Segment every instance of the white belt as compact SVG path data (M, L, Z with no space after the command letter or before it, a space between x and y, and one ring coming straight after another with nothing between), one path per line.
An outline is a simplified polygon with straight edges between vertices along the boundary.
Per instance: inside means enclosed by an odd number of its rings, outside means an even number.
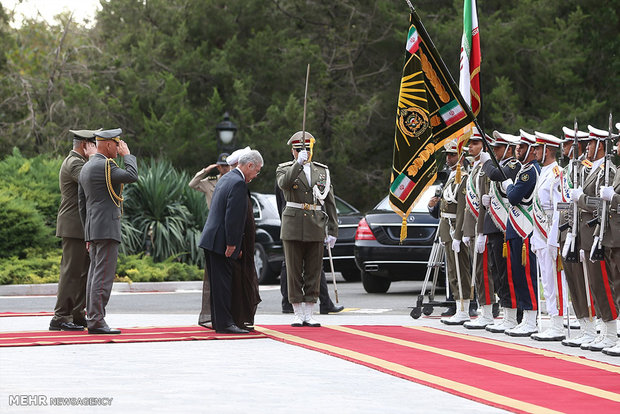
M442 218L452 219L456 219L457 215L454 213L446 213L442 212L441 215Z
M289 207L301 209L306 210L322 210L322 206L320 205L304 203L299 203L287 201L285 206Z

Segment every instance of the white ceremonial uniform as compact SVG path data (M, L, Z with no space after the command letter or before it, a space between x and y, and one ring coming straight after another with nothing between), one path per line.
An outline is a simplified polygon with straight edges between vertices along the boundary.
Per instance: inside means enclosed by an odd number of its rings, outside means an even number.
M535 192L534 231L531 239L532 249L536 255L539 263L546 308L549 316L564 315L567 308L566 282L564 272L560 271L560 281L558 277L557 260L554 264L554 257L558 257L559 253L552 256L552 248L558 253L559 243L558 238L559 214L556 208L557 203L562 201L560 190L561 169L555 161L549 165L542 167ZM559 298L562 298L562 308L560 311Z

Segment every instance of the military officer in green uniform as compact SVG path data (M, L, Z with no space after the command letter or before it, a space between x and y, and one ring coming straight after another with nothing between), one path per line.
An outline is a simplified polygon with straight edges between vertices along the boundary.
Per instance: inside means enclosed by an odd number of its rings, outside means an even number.
M278 165L276 172L277 185L283 190L286 205L282 213L281 236L284 248L288 287L288 298L293 307L295 316L292 326L321 326L312 317L315 304L319 295L320 277L322 267L324 243L334 246L338 233L337 214L328 166L311 160L314 137L308 132L298 131L288 140L287 145L292 145L292 153L294 160Z
M73 148L62 163L59 174L59 185L61 193L61 201L57 217L57 227L56 236L62 238L62 254L56 304L53 317L48 328L55 331L62 330L83 330L86 325L85 315L86 295L86 286L89 264L89 254L85 247L84 236L84 231L80 218L78 208L78 183L80 172L90 156L97 152L95 141L95 131L87 130L69 130L73 135Z

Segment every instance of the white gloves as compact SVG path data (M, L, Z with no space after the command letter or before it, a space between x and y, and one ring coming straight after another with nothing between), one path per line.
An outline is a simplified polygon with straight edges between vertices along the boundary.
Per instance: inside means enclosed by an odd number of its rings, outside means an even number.
M558 253L558 249L556 246L548 245L549 249L550 255L553 261L556 261L557 259Z
M484 252L486 247L487 237L486 235L481 234L477 236L475 248L475 252L478 253L482 253Z
M327 235L324 242L327 246L328 244L330 248L334 248L337 238L331 235ZM301 153L300 154L301 156Z
M471 238L467 236L463 236L462 241L464 245L468 247L470 246L470 242Z
M569 231L566 238L565 243L562 250L562 257L566 258L569 251L570 250L571 250L573 242L573 234Z
M611 201L615 193L614 188L611 186L606 186L600 188L600 196L603 200L607 201Z
M513 180L509 178L501 183L502 187L504 191L507 191L508 186L513 184Z
M486 194L485 194L481 196L481 201L483 205L483 206L487 207L491 206L490 205L491 198L490 195Z
M583 191L581 187L579 187L575 189L571 189L569 193L570 198L573 203L577 203L581 195L583 195Z
M309 156L309 154L307 150L303 150L298 153L297 162L301 165L302 165L308 160Z
M480 155L480 164L482 165L491 159L491 156L486 152L481 152Z
M456 239L452 241L452 249L455 253L459 253L460 252L460 248L461 240L458 240Z

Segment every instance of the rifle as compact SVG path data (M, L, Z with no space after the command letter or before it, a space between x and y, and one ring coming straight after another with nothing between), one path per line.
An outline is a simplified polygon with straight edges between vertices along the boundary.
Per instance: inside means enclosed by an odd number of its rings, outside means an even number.
M600 209L597 213L599 226L599 230L598 234L595 238L590 257L590 261L597 261L604 260L604 250L602 244L606 229L607 215L609 207L609 203L605 200L600 199ZM613 129L612 114L610 113L609 117L608 138L604 140L605 150L605 154L603 166L604 170L604 185L605 187L609 186L609 169L612 164L611 163L613 144Z
M572 221L571 230L570 245L564 247L563 251L566 262L579 263L579 255L576 247L577 229L579 223L578 208L576 203L573 203ZM574 123L574 130L573 151L572 158L570 162L572 169L572 180L574 188L578 187L580 182L579 153L578 130L578 125L576 117ZM566 243L570 242L568 237Z

